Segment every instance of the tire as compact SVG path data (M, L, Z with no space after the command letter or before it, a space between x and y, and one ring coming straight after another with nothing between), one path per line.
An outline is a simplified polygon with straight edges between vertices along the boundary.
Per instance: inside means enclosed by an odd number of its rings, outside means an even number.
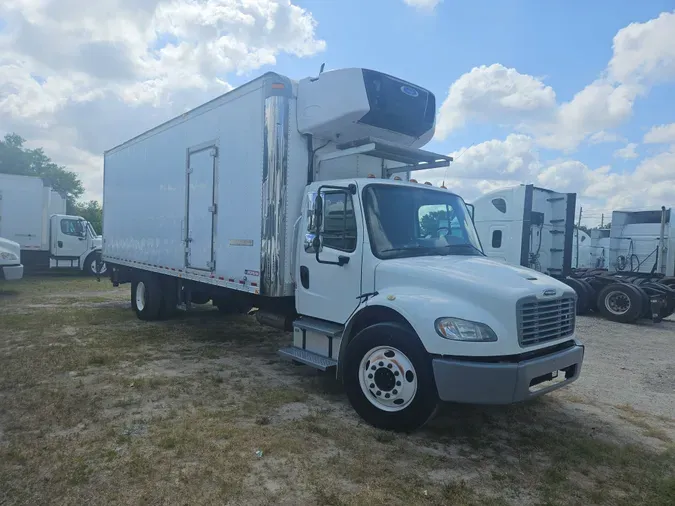
M99 272L97 272L96 265L98 257L98 252L93 252L88 255L85 260L84 267L84 272L88 275L95 277L98 275L102 275L104 276L107 272L107 267L105 262L101 262L101 268Z
M643 298L641 293L638 288L628 284L616 283L612 283L603 288L598 294L597 303L599 311L607 320L623 323L631 323L636 321L643 313Z
M343 379L347 396L353 408L367 423L380 429L407 432L413 431L421 427L433 418L440 403L433 373L431 357L425 350L416 334L401 324L388 322L373 325L359 332L349 344L346 350ZM370 359L376 358L377 365L366 361Z
M589 295L587 291L586 287L579 279L567 277L564 281L564 283L573 288L577 295L576 315L583 315L589 312Z
M584 287L586 291L588 303L588 309L591 313L597 311L597 294L594 287L592 286L590 282L585 279L578 279Z
M162 294L161 285L157 276L150 274L144 274L132 281L131 292L131 305L137 316L140 320L149 321L157 320L161 318Z

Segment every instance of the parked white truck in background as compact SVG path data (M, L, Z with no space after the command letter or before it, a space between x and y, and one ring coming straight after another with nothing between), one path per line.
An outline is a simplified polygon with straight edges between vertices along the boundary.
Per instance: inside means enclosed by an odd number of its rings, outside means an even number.
M52 188L40 177L0 174L0 236L19 243L21 250L21 260L27 271L58 268L78 269L92 275L96 275L97 259L100 255L102 240L89 222L78 216L66 215L66 199ZM106 265L102 264L99 267L104 274Z
M20 247L18 243L0 237L0 280L14 281L23 278L23 266L20 261Z
M352 406L369 423L385 429L413 430L431 419L440 401L505 404L526 400L571 383L579 377L584 351L575 334L575 293L567 286L546 275L486 258L463 198L446 190L408 182L410 171L449 165L451 158L419 149L434 135L436 110L434 94L416 85L369 69L340 69L296 82L271 72L104 153L103 255L113 284L131 283L131 306L141 320L167 318L176 307L211 301L223 311L239 311L255 305L259 322L293 332L292 345L279 351L284 356L323 370L333 369L343 383Z

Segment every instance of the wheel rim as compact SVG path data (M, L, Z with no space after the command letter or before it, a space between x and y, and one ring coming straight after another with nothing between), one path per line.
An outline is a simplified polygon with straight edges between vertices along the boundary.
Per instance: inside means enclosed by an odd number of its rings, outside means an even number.
M135 300L138 311L143 311L145 306L146 300L146 288L143 282L139 282L136 289L136 293Z
M398 349L387 346L381 346L372 349L364 355L359 367L359 380L362 391L367 399L380 410L391 412L396 412L405 409L412 401L416 394L418 384L416 371L410 359Z
M629 311L631 304L629 297L624 293L620 291L615 290L607 294L605 298L605 306L609 312L615 315L623 315Z
M105 262L102 262L98 274L105 274L107 270L107 266L106 266ZM97 272L96 260L93 260L91 264L91 269L92 273L96 274Z

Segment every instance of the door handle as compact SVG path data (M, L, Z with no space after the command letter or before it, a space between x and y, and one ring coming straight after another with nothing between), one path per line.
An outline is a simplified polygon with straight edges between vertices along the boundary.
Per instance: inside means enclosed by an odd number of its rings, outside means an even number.
M62 248L63 247L63 243L60 239L58 242L57 240L57 244L59 248Z
M339 266L343 266L349 263L350 257L342 255L338 256L338 264Z

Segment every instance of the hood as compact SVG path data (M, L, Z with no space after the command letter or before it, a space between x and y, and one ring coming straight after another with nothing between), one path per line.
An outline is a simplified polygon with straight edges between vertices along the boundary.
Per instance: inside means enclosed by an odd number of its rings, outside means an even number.
M0 253L4 253L4 258L0 257L0 261L4 262L11 261L15 262L20 260L20 246L17 242L6 239L0 237ZM16 258L10 258L10 256L14 257Z
M480 300L482 304L507 300L513 303L520 298L533 295L543 297L545 292L555 291L555 295L547 292L546 297L559 297L566 293L574 293L572 289L558 280L534 270L504 263L490 258L479 256L468 256L449 255L445 256L417 257L382 261L376 268L375 287L378 291L390 286L417 286L443 292L447 291L466 297L474 296Z
M92 238L92 246L96 249L101 249L102 247L102 237L103 236L99 235Z

